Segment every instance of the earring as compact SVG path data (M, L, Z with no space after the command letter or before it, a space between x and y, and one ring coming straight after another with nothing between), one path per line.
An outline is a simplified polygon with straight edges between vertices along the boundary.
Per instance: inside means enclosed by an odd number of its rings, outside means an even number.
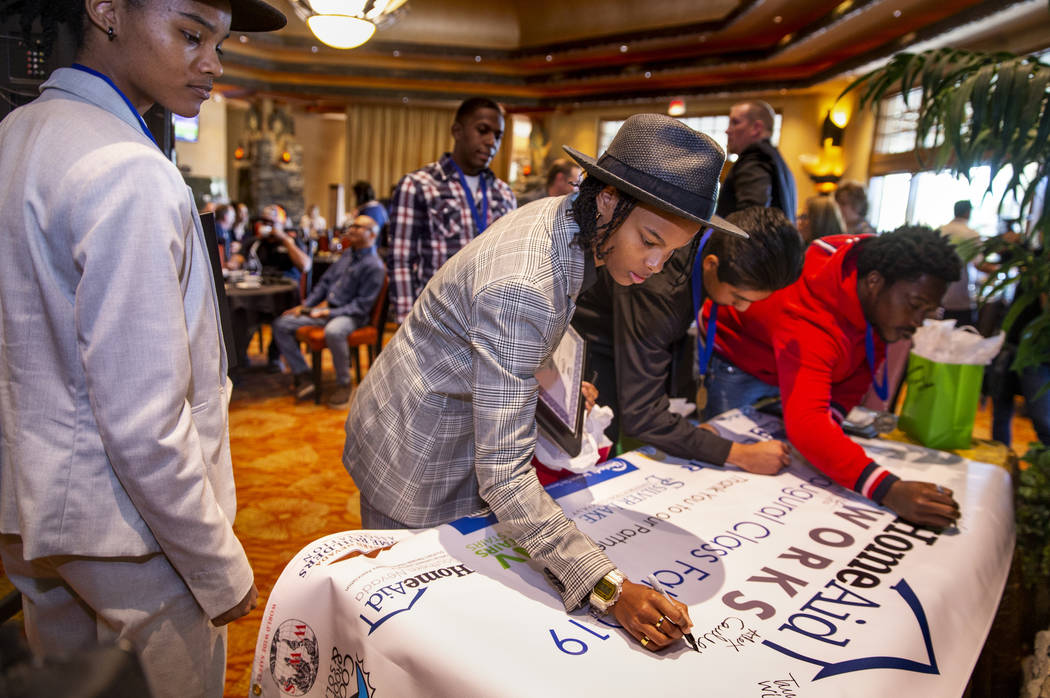
M107 36L109 41L114 41L116 37L116 35L113 28L110 26L107 30Z

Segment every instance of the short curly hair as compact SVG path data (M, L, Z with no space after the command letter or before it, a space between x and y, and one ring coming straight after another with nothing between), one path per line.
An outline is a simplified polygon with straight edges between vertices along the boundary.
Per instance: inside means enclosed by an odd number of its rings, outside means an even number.
M962 263L949 238L927 226L914 226L904 225L891 232L863 239L858 245L857 262L858 275L862 277L872 271L878 271L890 286L898 280L914 281L925 273L949 283L957 281L961 275Z
M804 253L804 243L798 231L778 208L753 206L728 214L727 219L750 234L747 239L716 231L702 252L703 255L713 254L719 259L717 277L720 282L744 289L758 291L775 291L794 283L801 275Z

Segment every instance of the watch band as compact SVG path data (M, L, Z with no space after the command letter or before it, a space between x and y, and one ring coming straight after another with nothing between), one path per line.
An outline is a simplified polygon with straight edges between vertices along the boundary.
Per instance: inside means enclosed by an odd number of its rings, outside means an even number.
M623 582L627 579L617 568L608 573L596 584L589 597L588 601L593 610L604 615L617 601L621 593Z

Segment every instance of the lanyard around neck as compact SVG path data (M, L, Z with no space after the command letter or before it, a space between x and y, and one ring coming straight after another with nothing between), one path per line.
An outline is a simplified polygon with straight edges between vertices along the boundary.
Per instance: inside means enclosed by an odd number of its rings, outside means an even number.
M874 338L871 323L867 323L865 342L866 356L872 378L872 384L879 399L883 401L887 400L888 396L888 363L886 359L887 351L885 346L882 359L883 373L881 385L876 378L876 372Z
M464 190L468 205L478 234L482 233L488 225L488 206L487 187L485 182L483 173L479 173L479 186L481 190L481 209L480 216L475 202L474 197L465 175L461 168L453 159L451 162L457 173L461 184Z
M702 308L703 282L702 265L704 249L713 232L713 228L709 228L702 237L695 257L691 280L694 312L696 316L698 330L702 325L702 319L701 312ZM718 305L713 301L705 334L706 338L702 345L698 335L698 363L700 376L705 376L713 351L715 338L717 330L717 315Z
M128 98L112 80L106 75L93 69L78 63L75 63L70 67L95 76L106 82L122 99L136 118L143 133L159 148L155 138L148 128L143 118L135 108Z

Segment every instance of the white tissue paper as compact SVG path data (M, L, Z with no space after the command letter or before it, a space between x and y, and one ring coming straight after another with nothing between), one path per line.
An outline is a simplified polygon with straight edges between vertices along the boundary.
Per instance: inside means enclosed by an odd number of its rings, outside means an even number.
M670 398L668 411L674 414L684 417L689 417L696 409L695 404L687 401L685 398Z
M568 470L577 473L582 473L594 468L600 456L599 449L613 445L604 432L613 419L613 410L607 406L595 405L584 417L584 431L581 441L581 449L577 456L571 457L558 446L539 433L535 449L535 455L538 461L548 468Z
M1006 336L1001 332L991 338L985 338L972 327L955 327L955 319L941 321L933 320L926 320L913 336L913 347L911 351L919 356L938 363L953 364L988 365L999 352Z

